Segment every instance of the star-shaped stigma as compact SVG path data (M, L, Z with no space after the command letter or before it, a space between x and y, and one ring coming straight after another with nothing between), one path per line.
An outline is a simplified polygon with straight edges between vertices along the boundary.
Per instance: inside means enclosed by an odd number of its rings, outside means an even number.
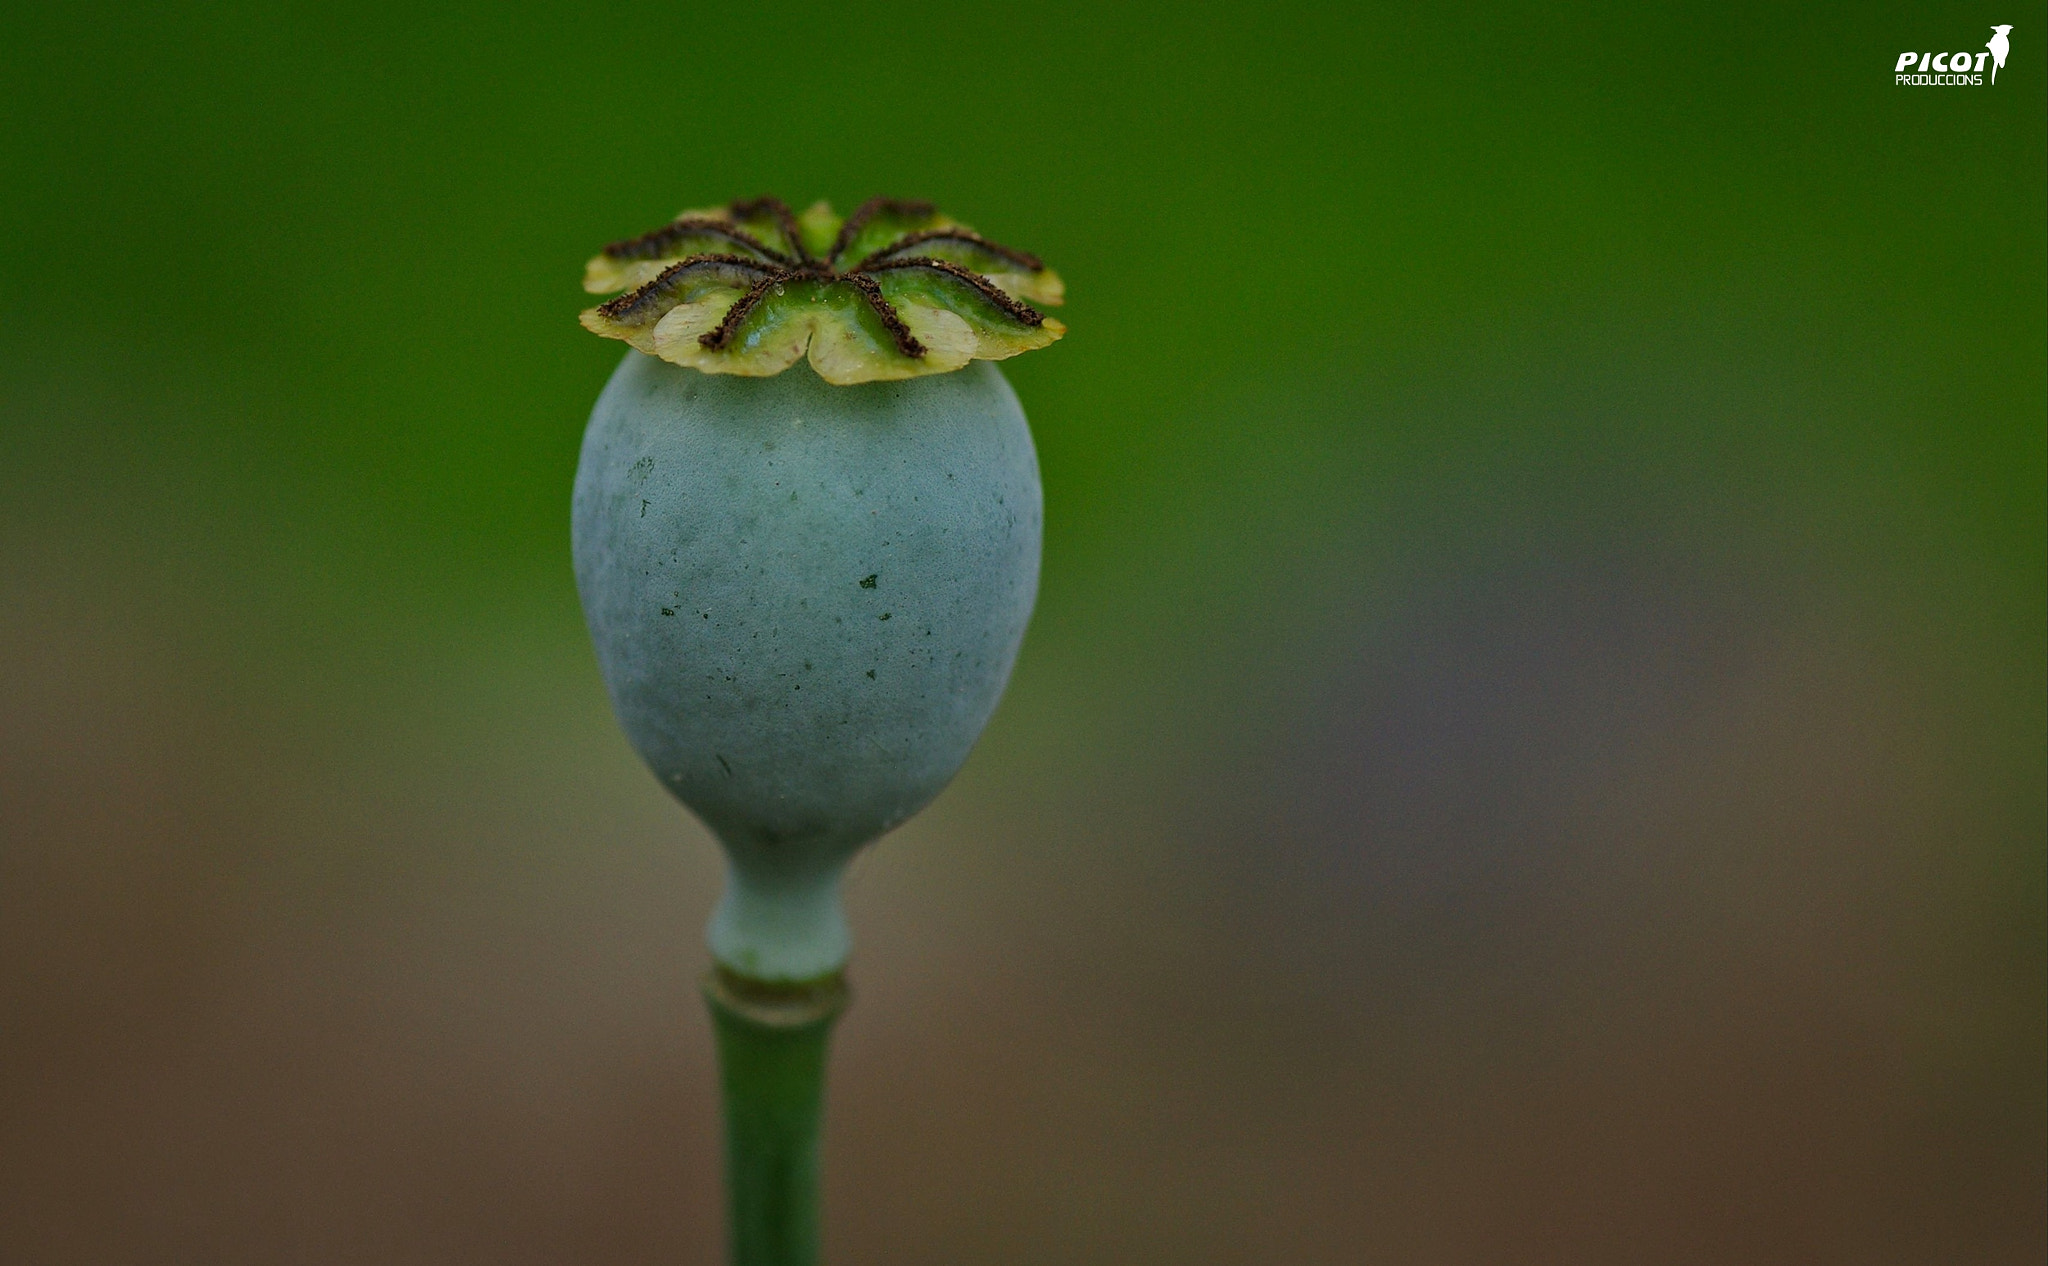
M1064 284L1033 255L991 242L924 202L872 199L843 221L822 201L797 216L779 199L765 197L683 214L660 229L606 246L586 267L584 288L591 293L627 292L580 315L583 326L668 361L712 373L770 377L807 356L821 378L840 385L949 372L975 359L1004 359L1057 341L1066 328L1026 303L1062 304Z

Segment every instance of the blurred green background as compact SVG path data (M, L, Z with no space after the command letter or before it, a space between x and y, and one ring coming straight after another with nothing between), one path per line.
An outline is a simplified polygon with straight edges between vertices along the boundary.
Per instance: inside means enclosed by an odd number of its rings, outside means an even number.
M707 11L643 6L11 6L0 33L0 1256L16 1262L713 1262L721 1239L710 1046L693 985L719 866L703 831L655 788L609 721L567 566L567 495L583 420L619 349L576 328L581 263L599 244L729 197L922 196L1064 273L1070 337L1007 365L1039 440L1049 523L1040 607L1004 707L958 782L855 873L856 1005L839 1034L828 1132L827 1253L833 1262L2022 1262L2048 1252L2048 546L2047 12L1962 6L1325 7L1271 3L1233 10L1167 6ZM1995 88L1894 87L1900 51L1980 49L1994 20L2015 26Z

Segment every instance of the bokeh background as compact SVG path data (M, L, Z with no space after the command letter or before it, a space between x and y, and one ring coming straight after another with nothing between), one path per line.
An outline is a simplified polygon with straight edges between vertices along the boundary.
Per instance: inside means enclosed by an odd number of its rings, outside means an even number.
M580 263L599 244L729 196L925 196L1065 273L1071 336L1006 368L1033 418L1048 490L1044 588L1009 696L967 769L934 807L863 860L853 881L858 999L837 1040L828 1132L828 1259L837 1263L2024 1263L2048 1254L2048 661L2044 433L2048 410L2048 10L1963 5L1378 7L1246 6L679 7L336 4L9 5L0 31L0 1257L11 1263L715 1262L721 1241L713 1067L695 982L720 870L712 843L640 768L608 716L568 571L566 507L581 423L620 350L577 329ZM1981 48L1993 20L2015 26L1996 88L1895 88L1899 51Z

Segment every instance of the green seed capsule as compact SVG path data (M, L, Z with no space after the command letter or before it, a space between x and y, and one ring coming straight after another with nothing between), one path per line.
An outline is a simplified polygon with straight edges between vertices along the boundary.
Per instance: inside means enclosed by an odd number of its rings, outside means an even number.
M1036 597L1043 503L1030 431L1014 394L994 364L976 360L956 372L835 387L801 364L770 378L703 373L630 351L599 398L584 440L574 495L574 554L579 591L617 718L655 775L719 836L731 863L727 889L709 928L715 959L754 980L809 980L839 970L850 946L838 896L843 865L857 850L928 804L958 769L998 702Z

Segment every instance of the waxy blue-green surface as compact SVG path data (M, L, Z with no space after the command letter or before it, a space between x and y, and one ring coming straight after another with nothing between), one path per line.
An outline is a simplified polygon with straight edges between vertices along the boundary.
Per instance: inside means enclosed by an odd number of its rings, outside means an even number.
M718 960L753 977L807 979L839 968L849 945L836 890L850 854L925 806L957 771L993 710L1012 667L1036 595L1043 503L1030 431L1014 394L992 363L907 381L831 387L802 365L774 378L714 377L631 351L601 394L585 436L575 490L573 529L578 587L614 708L627 735L661 781L720 836L734 869L709 935Z

